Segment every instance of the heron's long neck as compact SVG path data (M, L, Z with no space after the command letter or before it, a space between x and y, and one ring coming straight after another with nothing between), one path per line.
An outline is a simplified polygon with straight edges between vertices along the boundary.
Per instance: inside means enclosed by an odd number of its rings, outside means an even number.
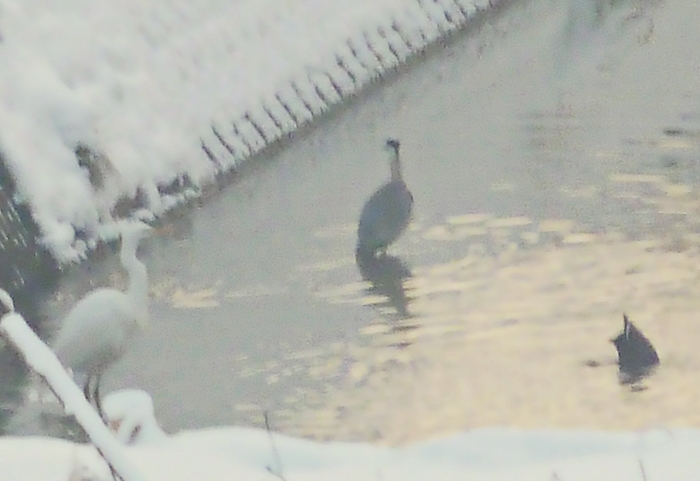
M127 294L139 311L145 315L147 311L148 301L148 280L147 271L145 265L137 259L136 252L138 245L138 240L133 241L129 239L124 239L120 257L123 265L129 275L129 285Z
M402 177L400 160L398 148L394 148L391 154L391 181L403 181Z

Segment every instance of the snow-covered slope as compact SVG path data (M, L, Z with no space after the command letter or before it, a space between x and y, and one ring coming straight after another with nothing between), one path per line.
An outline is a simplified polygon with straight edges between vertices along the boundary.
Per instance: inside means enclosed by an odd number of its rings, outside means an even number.
M17 180L19 201L28 203L49 247L60 261L77 260L99 233L99 226L108 222L120 198L136 198L147 214L160 214L189 195L196 195L200 187L349 96L415 52L465 23L489 3L485 0L206 0L202 2L137 0L115 2L71 0L58 3L47 0L0 1L0 154Z

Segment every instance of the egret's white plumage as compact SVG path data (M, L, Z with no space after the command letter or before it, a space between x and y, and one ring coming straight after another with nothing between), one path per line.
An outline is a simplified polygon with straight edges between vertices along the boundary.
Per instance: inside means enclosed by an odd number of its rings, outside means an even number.
M379 251L383 251L401 235L407 227L411 217L413 202L413 198L402 177L399 150L400 145L398 140L388 139L385 144L392 154L391 163L391 179L374 193L363 207L358 226L358 238L356 251L359 256L373 256Z
M88 399L92 396L100 411L99 388L100 377L109 366L122 357L133 337L148 320L148 280L146 266L136 258L136 253L140 240L152 229L147 224L140 222L124 224L121 234L121 246L120 259L129 276L129 286L126 292L111 288L98 288L89 293L79 301L65 317L54 343L54 351L63 364L75 373L82 373L86 375L85 394ZM90 384L94 379L94 391L90 393Z

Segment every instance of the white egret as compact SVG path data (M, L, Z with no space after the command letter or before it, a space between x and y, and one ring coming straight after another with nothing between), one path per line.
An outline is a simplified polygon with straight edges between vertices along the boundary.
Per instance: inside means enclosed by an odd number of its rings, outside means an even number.
M148 280L146 266L136 258L136 253L140 240L152 230L147 224L141 222L125 223L122 229L120 259L129 276L129 285L126 293L112 288L98 288L89 293L74 306L64 319L54 343L54 351L65 367L69 368L75 373L81 373L86 376L84 393L88 401L93 399L100 415L104 419L99 393L99 386L101 378L106 369L123 356L133 337L148 321Z
M362 257L375 256L377 252L385 253L388 246L392 243L404 232L410 221L413 203L413 198L402 177L399 150L400 144L398 140L388 139L385 146L391 151L391 179L374 193L363 207L358 226L358 237L356 251L357 255Z

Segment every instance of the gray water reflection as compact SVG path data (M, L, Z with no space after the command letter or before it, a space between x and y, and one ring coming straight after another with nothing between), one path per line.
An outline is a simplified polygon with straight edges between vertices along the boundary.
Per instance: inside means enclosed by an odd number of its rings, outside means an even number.
M172 235L148 240L141 251L152 277L152 327L105 379L105 388L140 387L153 394L157 413L166 430L220 424L262 424L262 410L273 410L273 425L288 432L312 436L396 442L476 425L635 427L651 422L697 424L690 397L679 394L700 363L685 328L700 296L693 258L699 233L696 160L700 157L700 116L687 105L693 77L679 74L674 87L664 84L665 73L638 65L653 57L637 39L637 23L621 22L618 11L605 28L564 48L559 40L568 27L562 2L540 0L517 5L476 34L466 37L295 141L232 186L204 200L199 207L167 220ZM415 198L415 218L407 233L391 249L387 265L363 276L354 259L356 224L361 206L387 172L382 145L388 135L402 140L405 177ZM585 370L584 359L614 357L608 338L618 329L622 308L630 310L643 329L670 357L639 401L619 397L614 369ZM89 279L120 285L115 257L107 256L82 273L69 276L48 307L52 315L66 310ZM614 2L621 11L635 2ZM45 323L48 338L55 326Z
M391 306L400 320L410 317L408 307L410 300L406 292L404 281L412 276L410 269L400 258L389 254L378 256L364 256L360 253L356 253L356 262L363 279L371 284L366 290L366 296L378 296L380 301L373 305L379 307Z

